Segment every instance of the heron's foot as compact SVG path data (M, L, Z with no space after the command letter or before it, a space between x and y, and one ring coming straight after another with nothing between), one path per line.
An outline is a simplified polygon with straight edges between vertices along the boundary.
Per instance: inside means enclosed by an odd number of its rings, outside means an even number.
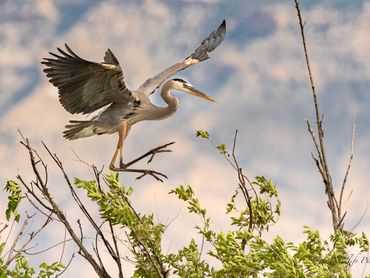
M139 169L141 170L133 169L127 169L129 168L125 165L127 164L121 164L121 162L119 167L117 167L114 165L110 165L109 169L112 171L119 172L137 172L141 173L141 172L145 170L143 170Z
M153 149L148 152L148 155L151 155L148 161L147 160L147 164L151 163L155 155L159 153L169 152L173 152L171 151L173 150L165 149L169 146L175 143L176 142L171 142L164 145L157 147ZM165 176L164 176L164 177L168 178Z
M156 179L158 181L163 182L163 178L166 178L167 180L167 176L159 172L153 170L145 169L129 169L126 167L115 167L114 165L110 165L110 170L117 172L127 172L138 173L142 174L140 175L136 178L138 180L144 177L145 176L149 175Z
M168 177L165 175L159 172L152 170L143 170L142 174L139 176L135 178L138 180L147 175L149 175L156 179L156 180L162 182L163 184L163 178L167 179Z

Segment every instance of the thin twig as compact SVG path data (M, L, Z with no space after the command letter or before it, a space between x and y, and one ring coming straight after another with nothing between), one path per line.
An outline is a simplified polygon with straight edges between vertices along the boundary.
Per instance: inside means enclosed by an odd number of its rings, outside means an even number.
M5 265L7 265L8 266L13 260L16 256L18 254L13 255L14 250L15 252L15 247L19 240L23 234L27 226L28 226L29 220L30 219L26 218L23 223L12 244L9 250L4 255L4 256L8 254L7 261L6 259Z
M0 230L0 234L6 229L10 226L7 224L5 224Z
M338 210L338 214L341 215L342 204L342 200L344 191L346 184L348 176L351 166L353 158L353 154L355 137L355 123L353 123L352 133L350 151L349 158L346 171L344 176L342 185L340 193Z
M199 263L203 252L205 240L205 238L204 234L202 235L201 246L197 262Z
M97 232L95 235L95 247L93 244L93 249L97 257L101 267L104 269L104 264L102 260L99 252L98 239L99 234ZM100 230L101 228L103 224L103 223L99 226Z
M28 250L24 252L26 254L31 256L38 255L42 254L55 248L61 245L62 245L62 246L66 244L66 242L69 242L73 240L71 239L67 239L63 240L63 241L50 246L47 248L43 249L40 251L32 252L28 251ZM59 261L61 264L61 259Z
M62 246L62 249L59 261L60 264L62 262L65 250L66 243L67 231L65 227L64 229L64 238L63 242L64 242Z
M368 205L367 203L366 208L360 218L356 223L356 224L349 230L354 231L362 221L367 212L369 208L369 203Z
M251 186L255 193L255 196L257 196L256 192L253 185L252 184L247 177L243 175L242 170L239 166L236 156L235 152L238 130L235 131L235 132L232 151L232 156L234 161L234 165L235 165L237 169L239 182L238 184L243 194L245 200L247 204L249 211L249 228L248 226L249 231L252 231L254 222L253 211L252 205L251 202L251 197L249 194L248 190L247 190L245 181L246 179ZM246 242L244 240L242 243L243 250L245 247ZM258 197L257 200L258 202Z
M55 276L56 278L59 277L67 270L75 256L75 253L73 253L70 259L65 267L64 267L63 271L62 271Z
M113 258L116 262L119 273L119 277L122 278L123 278L122 264L121 263L119 251L116 237L114 229L112 224L109 221L109 225L115 250L115 256Z
M323 172L322 168L323 162L323 158L322 158L319 146L314 132L311 125L310 121L307 119L305 119L307 126L307 128L309 132L314 143L314 145L316 149L316 151L319 157L319 159L314 158L314 159L319 170L321 175L323 176Z
M27 245L31 243L34 238L50 223L52 219L51 218L51 212L50 214L47 218L43 225L40 226L39 229L31 233L30 232L30 237L17 252L17 255L25 250L26 250ZM30 218L33 216L29 217Z

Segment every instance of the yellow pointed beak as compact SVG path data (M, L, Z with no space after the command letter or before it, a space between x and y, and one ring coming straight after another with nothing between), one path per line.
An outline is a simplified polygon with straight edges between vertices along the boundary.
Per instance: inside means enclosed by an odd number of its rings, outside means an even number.
M200 97L209 101L216 102L216 100L215 100L209 96L208 96L200 91L191 86L190 86L186 84L183 85L184 89L183 91L189 94Z

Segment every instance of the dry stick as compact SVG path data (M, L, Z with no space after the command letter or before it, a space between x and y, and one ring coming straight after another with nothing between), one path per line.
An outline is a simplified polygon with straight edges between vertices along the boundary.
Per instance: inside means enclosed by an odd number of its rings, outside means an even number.
M133 232L135 233L136 239L139 243L140 244L136 246L140 249L140 252L145 253L146 253L147 258L149 259L151 263L154 267L159 277L165 277L167 276L163 276L161 271L160 267L158 267L156 263L152 257L149 251L143 241L138 237L137 236L136 232L133 228ZM136 252L135 249L135 247L130 239L129 235L125 232L131 247L133 248L132 251L132 252Z
M34 197L37 202L43 207L50 212L53 212L53 210L52 208L47 206L37 195L34 191L31 183L31 187L30 188L20 175L17 176L17 178L22 184L26 189L29 194ZM44 212L42 212L42 210L36 206L34 202L31 202L31 203L34 207L45 215L47 214ZM42 192L42 189L39 190ZM28 195L27 198L29 198Z
M117 265L119 273L119 277L122 278L123 278L122 266L120 256L117 242L115 232L113 228L113 226L109 221L109 226L111 231L112 239L114 244L116 256L114 259L116 260Z
M166 277L166 271L163 266L160 260L160 257L155 253L154 252L155 260L153 259L151 254L144 242L139 238L138 234L134 228L132 228L132 230L135 234L137 240L140 244L144 250L147 255L148 258L156 269L157 273L160 277ZM121 196L130 208L139 222L143 225L142 221L141 221L140 217L129 201L124 195L120 194ZM145 229L144 231L153 251L155 250L155 244L153 243L149 234ZM159 266L158 266L156 262L158 262Z
M10 226L10 228L7 234L6 238L4 242L5 242L5 244L9 242L10 234L11 236L14 226L15 222L16 222L14 218ZM5 257L7 253L5 253L4 255Z
M64 255L66 243L67 231L65 227L64 230L64 242L62 246L62 251L60 256L59 263L61 263Z
M156 269L157 273L162 277L166 277L166 271L157 253L154 252L155 262L152 256L144 242L138 237L138 233L134 230L137 239L141 245L142 245L150 260ZM122 195L127 204L130 208L141 225L144 225L139 215L133 207L130 202L126 197ZM151 237L149 233L145 230L143 231L146 233L146 237L149 242L151 246L150 246L153 251L155 250L155 245L151 239ZM156 263L156 261L159 265L159 269L158 267Z
M253 212L251 202L251 198L247 189L245 181L246 177L243 175L242 170L239 166L236 156L235 152L238 129L235 132L233 144L232 153L233 158L235 166L236 166L238 174L239 184L238 184L244 196L244 198L248 206L249 212L249 228L248 226L249 231L253 231L253 221L254 223ZM243 242L243 250L245 247L246 242ZM251 184L251 183L248 179L249 184ZM258 202L258 197L257 200Z
M50 219L53 221L57 221L60 222L58 218L52 217L52 211L48 214L42 210L42 209L37 206L35 202L31 199L28 193L30 192L26 193L25 194L25 195L27 199L28 202L39 212L46 217L49 217L49 216L50 215Z
M66 265L65 266L63 270L64 271L59 272L61 273L56 274L55 278L59 277L67 270L75 256L75 254L73 253L70 259Z
M311 154L313 159L314 159L317 166L319 170L321 175L323 176L324 174L321 165L323 165L323 162L319 146L314 132L311 125L310 121L307 119L305 119L307 126L307 128L309 132L314 143L314 145L318 154L319 154L319 160L312 154Z
M24 231L28 225L29 221L28 216L23 223L21 228L13 242L9 250L5 255L8 253L8 256L6 261L5 264L6 265L8 266L16 256L17 255L13 256L13 253L14 249L20 238L23 234Z
M206 236L202 235L201 246L198 258L197 263L199 263L202 255L203 253L204 245L205 241L205 237Z
M93 171L94 176L97 182L99 188L101 191L100 180L100 175L103 171L104 167L104 164L100 170L98 170L96 166L85 161L81 159L77 153L72 149L73 154L76 156L78 162L80 162L86 165L87 167L92 169Z
M297 11L297 15L299 20L299 24L302 41L304 52L305 59L309 77L314 103L315 116L316 120L319 143L317 148L321 167L320 174L322 175L323 181L325 185L325 191L328 197L328 203L327 203L332 215L332 221L334 230L343 229L340 226L340 219L342 218L337 209L338 204L336 200L333 188L332 179L330 174L327 160L324 145L324 132L322 126L322 118L320 118L319 108L318 104L317 95L315 88L310 65L308 55L304 31L304 24L302 20L299 1L295 0L295 7Z
M235 152L238 132L236 129L233 141L232 153L233 161L225 154L223 154L224 158L229 162L233 169L237 171L238 177L239 182L238 185L242 192L244 198L247 204L250 211L250 215L249 230L253 230L253 215L251 203L250 201L252 198L249 194L245 181L247 181L253 191L256 198L257 206L259 202L259 199L256 190L253 185L253 184L250 180L242 171L237 160ZM210 143L217 149L217 145L209 138L207 138Z
M6 229L10 226L7 224L5 224L0 230L0 234Z
M68 242L73 240L71 239L65 239L61 242L59 242L49 247L39 251L33 252L27 251L31 249L32 248L27 249L24 253L28 255L33 256L41 254L51 250L61 245L65 245L67 241ZM63 261L59 260L59 264L60 263ZM36 246L31 247L33 248Z
M95 247L93 244L93 249L95 253L97 256L99 262L102 268L104 269L104 265L99 252L98 239L98 233L96 233L95 238ZM99 228L101 228L102 224L101 224Z
M119 277L122 278L123 278L123 276L122 265L120 256L117 242L115 233L113 227L113 225L109 222L108 221L111 231L112 237L115 250L115 253L110 253L111 256L115 262L116 262L119 273ZM84 162L85 164L92 168L99 190L102 191L101 183L100 180L100 176L103 170L104 166L99 171L95 165L89 165L88 163ZM98 248L97 244L97 240L96 243L96 248ZM100 227L105 223L103 222ZM75 155L78 157L76 153ZM81 161L83 162L82 160L79 161Z
M100 176L102 172L104 167L101 168L101 170L98 170L96 166L88 163L82 160L74 150L72 150L79 162L83 163L87 166L93 170L94 176L98 186L99 190L103 190L102 189L100 181ZM109 252L109 253L115 262L116 262L119 273L119 277L121 278L122 277L123 278L122 266L119 254L117 243L115 238L114 231L113 232L113 236L112 234L115 251L116 252ZM100 257L99 249L98 244L97 237L100 233L97 231L96 235L95 246L94 250L102 267L103 267L103 263ZM101 231L101 228L104 223L102 223L99 227L99 231ZM111 230L112 232L112 227L111 223L109 223Z
M225 153L222 153L223 156L228 162L235 171L239 174L238 168ZM242 175L244 178L248 183L254 192L256 197L257 195L257 193L252 183L247 176L242 173ZM208 137L207 139L211 144L211 145L217 149L218 149L217 145ZM236 130L234 138L234 143L236 142L237 130ZM233 149L235 149L235 145L234 144Z
M161 272L162 266L160 263L160 267L158 267L151 255L149 251L143 241L141 241L137 236L137 239L143 249L143 252L146 253L149 259L154 266L156 270L158 275L161 277L163 277L162 273ZM139 221L141 221L139 216L130 203L129 200L126 199L125 196L122 196L125 201L129 206L130 208L134 213L136 217ZM152 246L153 250L154 249L154 245L153 242L151 242L149 233L148 235L147 233L147 237ZM111 255L114 259L113 253L116 257L118 255L113 252L110 252ZM159 258L156 253L155 255L156 259L159 263L160 262ZM135 230L132 231L136 234L137 234ZM101 172L97 172L98 176L100 173ZM95 252L99 250L94 249ZM98 229L101 233L99 226ZM105 180L106 183L108 184L109 183ZM61 170L64 171L64 169ZM50 151L49 152L51 155Z
M52 219L51 218L51 214L53 213L50 213L50 214L47 218L43 225L37 230L31 233L30 236L30 237L17 252L17 254L26 250L29 250L34 247L27 248L29 249L26 248L28 244L30 244L35 237L50 223ZM28 218L30 218L34 217L32 216ZM44 250L45 251L48 249Z
M339 217L341 214L342 204L342 200L345 186L347 181L348 176L351 166L353 158L353 154L355 135L355 123L353 123L352 133L351 142L350 153L346 171L344 177L340 193L339 202L338 211ZM344 219L344 216L341 218Z
M35 175L39 184L40 191L42 192L43 196L46 200L51 206L50 208L44 205L47 209L51 209L52 212L56 215L63 224L72 238L73 240L80 249L79 254L85 258L92 266L99 277L110 277L108 273L103 269L99 265L96 261L81 242L75 233L69 222L59 207L55 202L51 196L48 189L37 168L36 164L38 163L35 159L34 153L37 154L37 153L29 144L28 138L25 142L21 142L29 151L30 159L32 168ZM66 178L66 174L63 168L63 173ZM41 204L44 203L40 200L37 201ZM34 196L33 191L29 192ZM45 164L43 169L46 169ZM29 187L26 189L30 191ZM25 184L24 182L21 183Z
M113 234L113 239L115 248L115 252L109 252L112 257L116 263L119 270L119 277L123 277L122 269L122 265L120 259L117 243L115 238ZM164 145L151 150L142 156L126 165L131 165L149 155L152 155L151 159L149 160L153 159L155 152L170 145L174 143L175 142L170 142L172 143L166 144ZM79 159L78 160L82 162L88 166L93 168L93 171L99 188L101 191L100 176L100 175L103 169L99 170L97 170L96 166L91 165L87 163L80 159L78 155L75 152L75 156ZM98 246L94 250L98 257L98 260L101 261L99 253ZM138 219L140 220L140 219L136 212L130 204L129 204L132 210L135 214ZM146 246L144 246L145 251L146 250L149 257L151 256L149 252L146 248ZM150 259L157 269L158 269L154 262L150 257ZM129 203L128 200L125 199L126 202ZM51 155L50 151L49 152ZM149 234L148 237L149 239Z
M107 239L106 239L104 235L100 230L98 226L83 204L83 203L78 196L71 183L67 174L64 169L62 163L56 154L52 154L50 150L45 144L43 141L42 143L49 154L53 159L59 168L62 172L71 192L72 195L75 201L78 205L81 210L99 235L103 241L108 250L111 254L114 254L114 250Z
M27 250L27 246L32 240L49 222L48 219L44 225L42 225L40 229L36 231L30 233L30 239L26 241L23 245L19 250L16 250L16 246L20 241L27 231L29 227L29 219L30 219L36 214L29 216L26 212L27 216L27 217L22 225L22 226L16 237L13 241L12 245L10 248L4 255L5 257L8 253L8 258L6 262L7 266L8 265L16 258L18 254L26 250ZM5 242L9 241L7 239ZM13 252L15 252L14 256Z
M355 224L352 228L351 231L354 231L362 221L368 210L369 206L368 203L366 207L366 208L360 218Z
M55 202L47 197L48 200L51 204L53 206L54 212L58 217L64 225L68 231L70 235L76 244L80 249L80 253L93 267L96 272L99 276L100 277L110 277L106 271L100 267L92 256L81 242L70 225L68 221L65 216Z

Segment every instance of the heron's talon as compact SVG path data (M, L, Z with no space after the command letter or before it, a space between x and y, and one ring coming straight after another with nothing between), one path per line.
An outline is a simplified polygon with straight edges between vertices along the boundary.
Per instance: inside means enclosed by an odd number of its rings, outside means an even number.
M143 170L143 173L135 179L137 179L138 180L147 175L149 175L156 179L156 180L162 182L163 184L163 179L162 179L158 176L162 176L162 177L167 179L168 177L165 175L159 172L151 170Z

